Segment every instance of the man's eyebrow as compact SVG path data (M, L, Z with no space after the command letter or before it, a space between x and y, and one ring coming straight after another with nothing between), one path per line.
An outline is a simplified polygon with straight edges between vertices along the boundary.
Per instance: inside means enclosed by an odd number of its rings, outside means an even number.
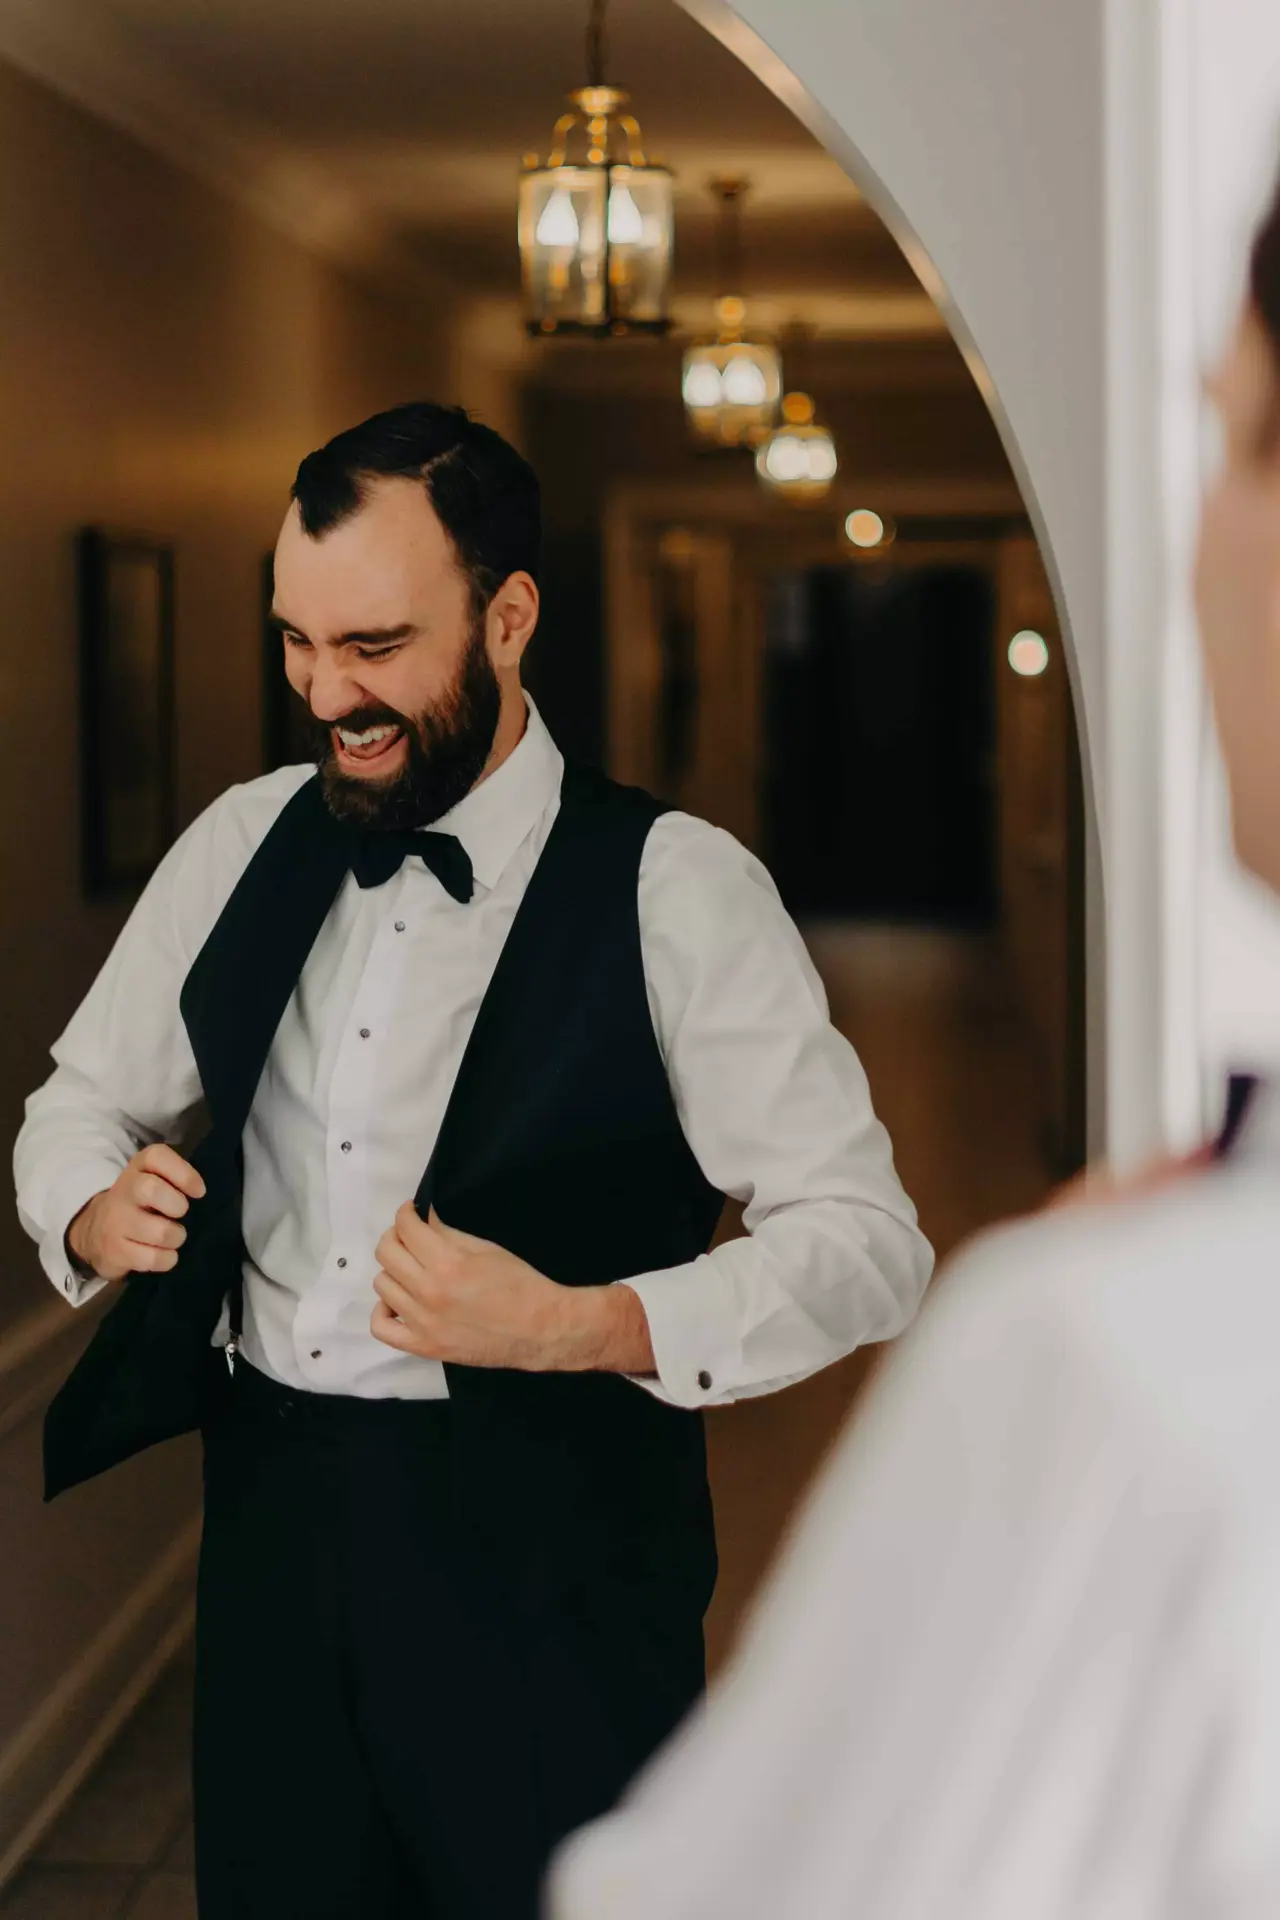
M392 627L349 631L334 638L329 644L336 646L369 645L384 645L413 636L419 630L411 622ZM273 608L268 616L268 623L279 632L296 634L303 639L309 638L298 625Z

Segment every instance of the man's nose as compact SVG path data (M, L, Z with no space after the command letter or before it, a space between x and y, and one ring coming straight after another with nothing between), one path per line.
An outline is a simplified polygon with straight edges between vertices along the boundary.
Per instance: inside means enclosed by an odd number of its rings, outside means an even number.
M314 717L323 724L331 726L364 704L365 697L353 672L340 660L321 658L316 664L308 690L308 701Z

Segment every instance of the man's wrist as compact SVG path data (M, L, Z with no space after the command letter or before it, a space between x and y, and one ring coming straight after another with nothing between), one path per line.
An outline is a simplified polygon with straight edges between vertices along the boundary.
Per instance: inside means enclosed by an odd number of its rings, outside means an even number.
M569 1326L566 1354L563 1364L567 1370L618 1372L643 1376L655 1373L656 1366L645 1309L638 1295L623 1283L602 1286L566 1289Z
M72 1219L64 1234L64 1249L73 1271L80 1279L89 1280L97 1277L96 1270L87 1252L86 1233L98 1196L94 1196Z

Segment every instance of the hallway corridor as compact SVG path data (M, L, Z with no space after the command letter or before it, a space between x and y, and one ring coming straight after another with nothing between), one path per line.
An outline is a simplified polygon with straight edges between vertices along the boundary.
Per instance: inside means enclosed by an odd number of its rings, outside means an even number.
M928 932L817 924L805 933L828 990L834 1018L861 1053L881 1116L891 1132L901 1175L941 1258L966 1235L989 1222L1036 1205L1049 1184L1035 1144L1035 1089L1022 1036L1001 991L1000 974L981 938ZM0 1899L2 1920L190 1920L194 1913L187 1765L191 1666L184 1656L149 1698L28 1866ZM708 1625L712 1665L721 1661L790 1510L875 1361L864 1352L790 1392L712 1415L711 1445L722 1552L721 1584Z
M1002 970L982 935L818 922L802 929L827 990L834 1022L854 1044L866 1069L878 1113L892 1137L897 1168L941 1263L960 1242L987 1224L1037 1206L1052 1185L1036 1141L1036 1087L1023 1033L1007 997ZM721 1560L720 1581L708 1621L708 1654L712 1670L723 1658L798 1498L875 1364L879 1349L865 1349L788 1392L710 1414L710 1447Z

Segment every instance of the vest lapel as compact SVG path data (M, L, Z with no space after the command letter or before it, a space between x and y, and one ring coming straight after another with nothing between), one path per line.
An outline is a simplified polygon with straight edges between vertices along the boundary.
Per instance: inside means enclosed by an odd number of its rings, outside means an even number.
M425 1220L433 1204L441 1158L448 1153L458 1129L460 1110L464 1103L482 1106L494 1074L505 1080L511 1068L509 1043L513 1031L521 1032L520 1007L527 995L536 998L532 983L569 965L589 915L589 893L565 891L558 910L544 911L544 902L558 890L562 869L578 850L584 826L583 797L590 789L590 777L567 765L562 783L561 807L520 904L478 1012L448 1100L435 1145L414 1197L415 1210ZM540 1034L533 1039L533 1046L541 1051L546 1038Z
M220 1158L237 1150L275 1033L321 927L338 892L348 865L344 836L327 813L318 779L312 778L292 797L250 862L192 968L182 990L180 1006L194 1052Z

